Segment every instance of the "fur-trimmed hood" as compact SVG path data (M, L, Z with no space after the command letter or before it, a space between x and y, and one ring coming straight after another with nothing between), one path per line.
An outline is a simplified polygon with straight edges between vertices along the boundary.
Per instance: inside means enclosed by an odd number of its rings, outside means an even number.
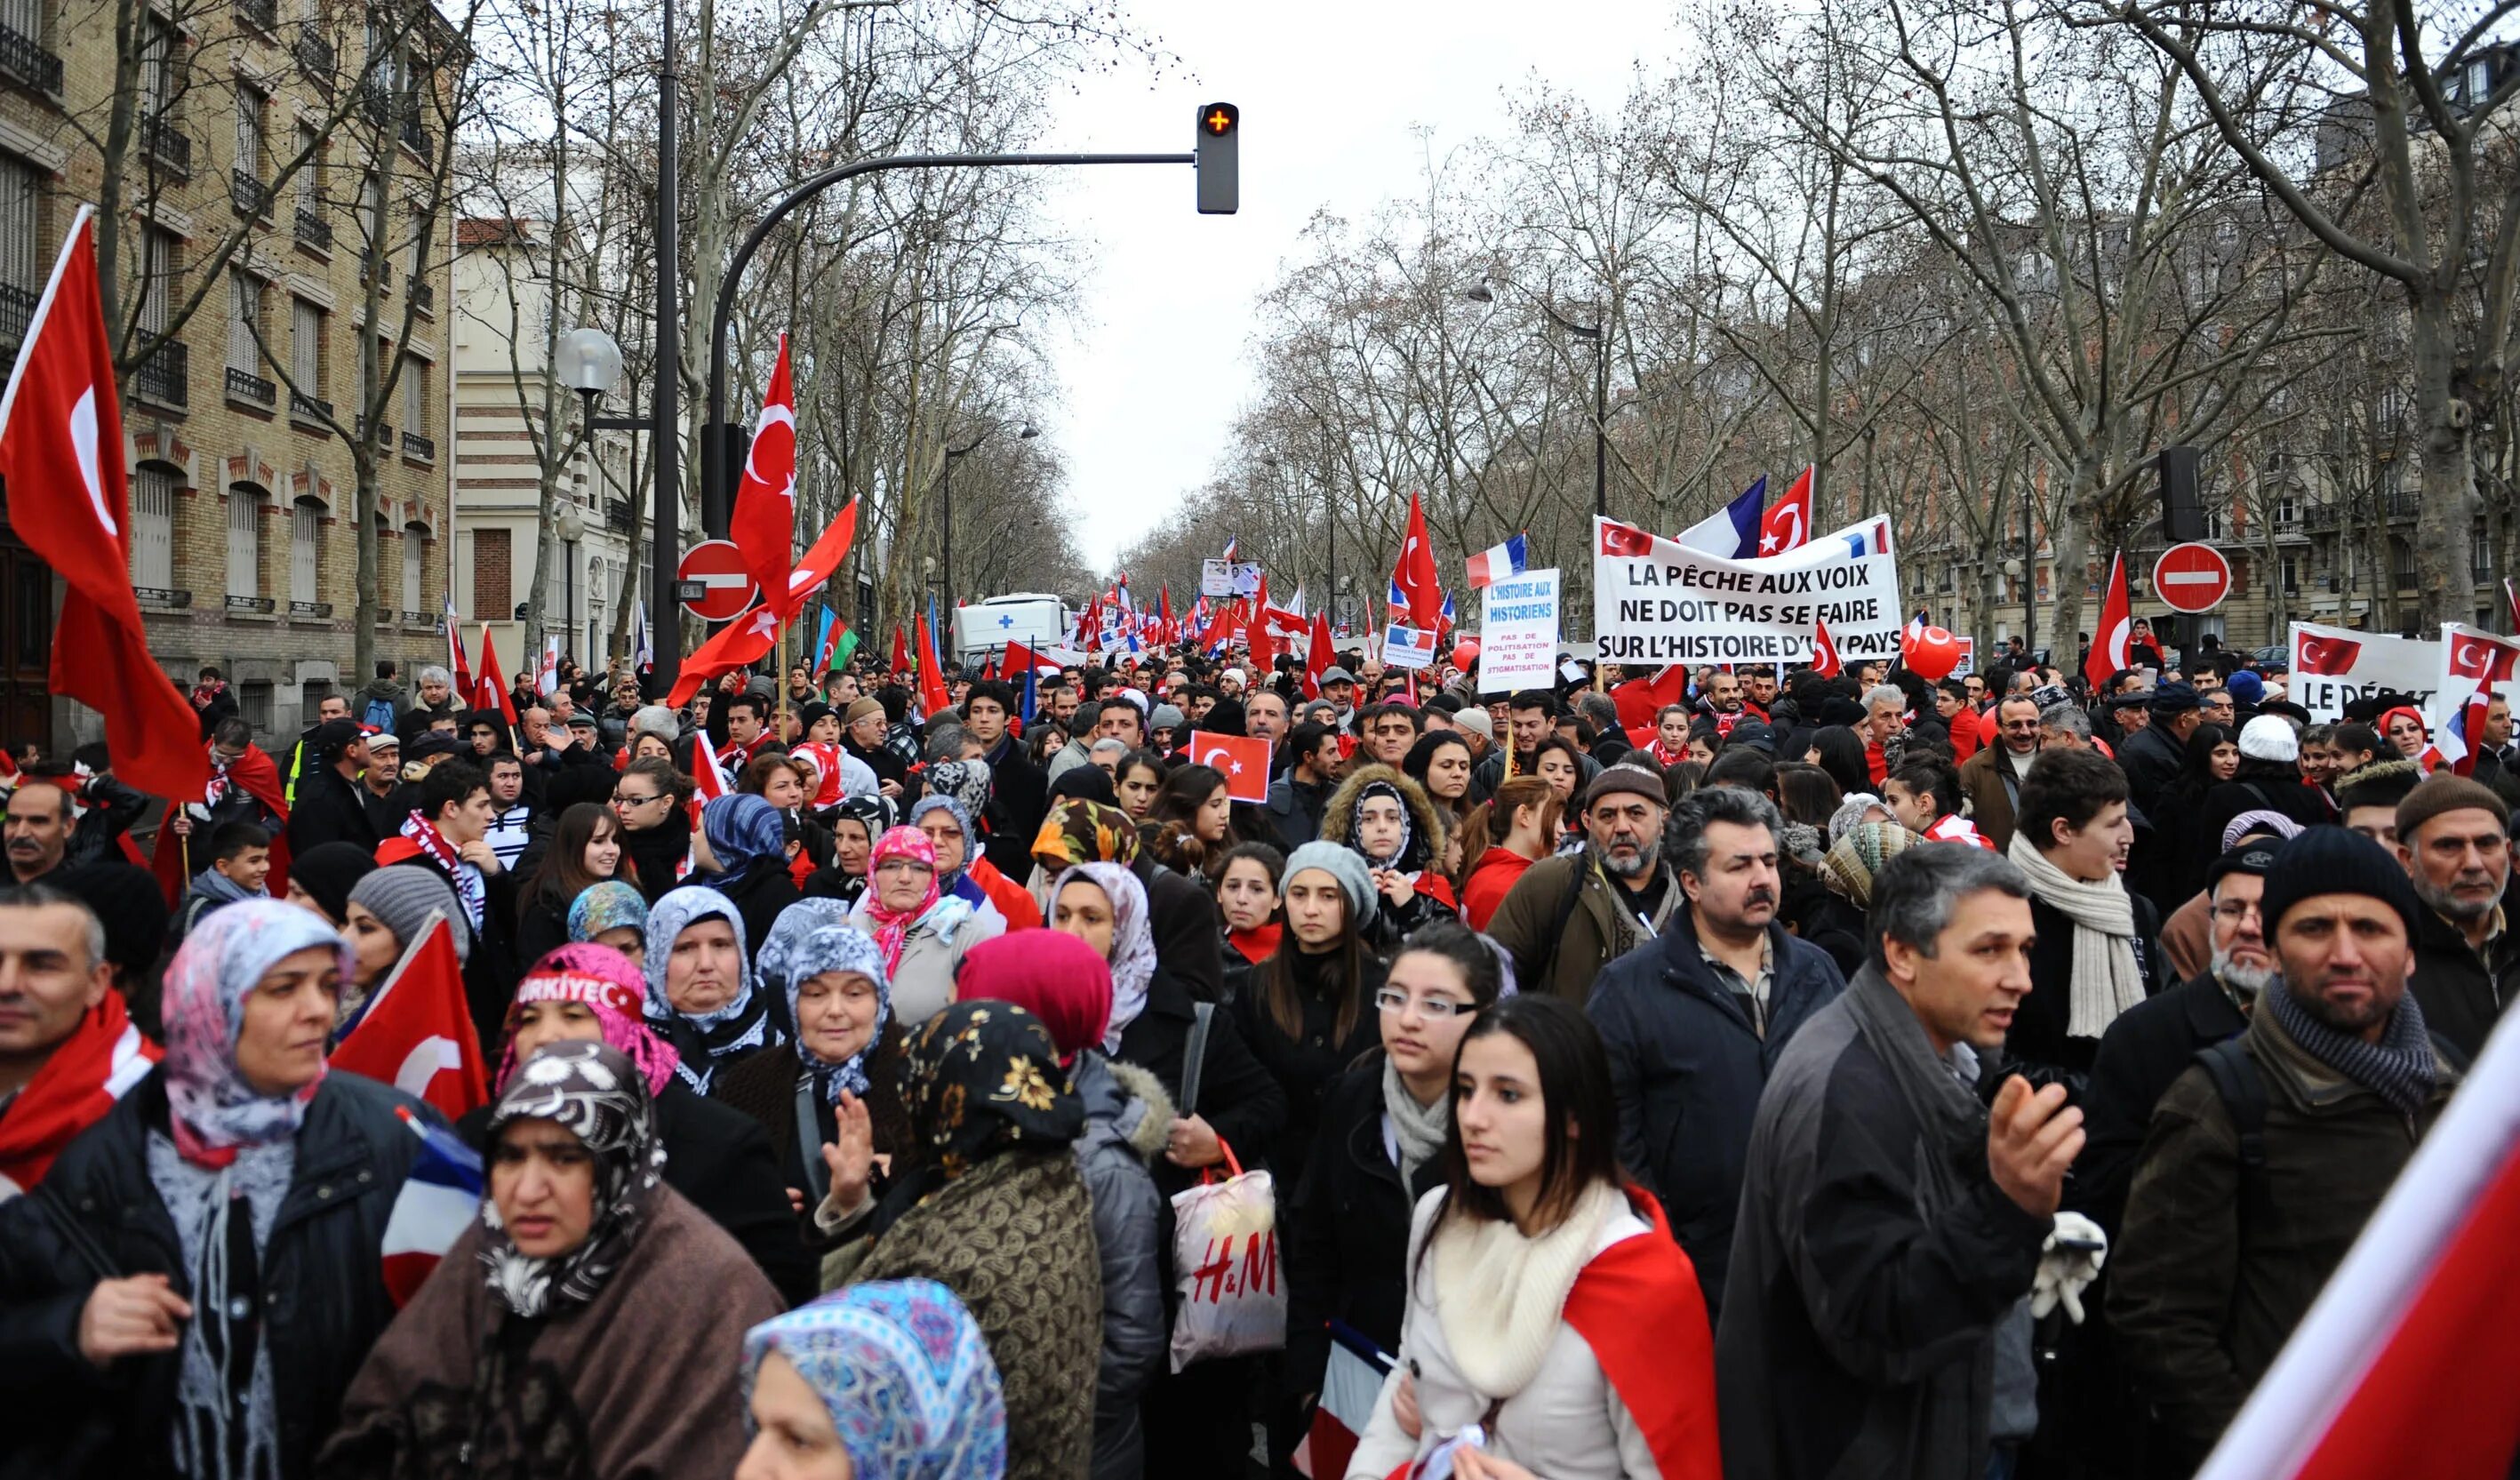
M1355 813L1364 790L1377 782L1394 786L1408 810L1412 836L1400 864L1404 872L1441 866L1447 834L1441 815L1421 785L1395 768L1375 762L1357 768L1332 790L1323 809L1319 838L1352 848Z
M1165 1148L1169 1126L1175 1115L1175 1103L1155 1074L1136 1064L1113 1058L1103 1060L1124 1101L1115 1125L1132 1150L1148 1163Z

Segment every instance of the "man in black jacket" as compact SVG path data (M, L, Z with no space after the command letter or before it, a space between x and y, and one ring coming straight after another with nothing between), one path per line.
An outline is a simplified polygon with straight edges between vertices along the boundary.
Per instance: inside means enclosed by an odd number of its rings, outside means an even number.
M1613 962L1598 974L1586 1009L1605 1041L1618 1111L1621 1163L1659 1199L1702 1284L1711 1321L1719 1313L1751 1125L1770 1070L1797 1030L1844 989L1843 979L1825 950L1789 934L1776 919L1782 822L1775 803L1737 787L1710 787L1686 796L1670 815L1663 845L1688 904L1671 917L1662 934Z
M1291 760L1284 773L1272 783L1264 805L1265 819L1276 834L1278 846L1286 853L1318 837L1323 812L1339 760L1336 741L1329 729L1309 721L1297 724L1289 734L1286 747Z
M1851 985L1799 1031L1773 1069L1755 1120L1715 1352L1725 1472L1801 1480L1853 1471L1911 1480L1987 1475L1991 1447L2015 1444L2036 1423L2026 1298L2083 1132L2059 1086L2036 1091L2008 1076L1988 1110L1972 1087L1982 1060L2000 1052L2009 1013L2030 994L2028 884L2006 860L1965 844L1930 843L1907 848L1875 875L1868 961Z
M986 747L983 757L989 769L990 790L984 818L988 834L983 849L990 862L1011 879L1022 880L1029 875L1031 844L1047 809L1046 782L1042 772L1030 763L1023 743L1010 726L1018 701L1011 686L995 680L975 684L963 703L964 727L970 738Z
M363 798L362 775L367 763L366 747L356 723L346 718L324 722L307 739L306 745L315 762L301 780L287 829L291 853L299 856L324 843L343 840L371 852L382 839Z

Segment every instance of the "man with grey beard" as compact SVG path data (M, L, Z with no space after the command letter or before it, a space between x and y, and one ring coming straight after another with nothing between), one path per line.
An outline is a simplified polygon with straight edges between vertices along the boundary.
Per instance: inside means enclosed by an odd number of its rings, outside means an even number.
M2074 1169L2068 1203L2095 1220L2114 1238L2134 1169L2155 1105L2202 1049L2241 1034L2259 995L2278 975L2257 908L2278 840L2263 835L2244 838L2209 867L2210 964L2208 971L2121 1013L2103 1033L2085 1092L2088 1143Z
M2509 812L2499 793L2473 779L2440 771L2413 786L2396 810L2396 849L2425 909L2415 936L2416 965L2408 987L2432 1029L2473 1061L2520 985L2520 933L2508 929L2502 902L2510 872Z
M1584 849L1540 860L1522 874L1490 919L1487 933L1509 954L1520 990L1552 992L1580 1006L1587 1000L1597 975L1607 964L1654 940L1680 907L1680 894L1668 870L1659 867L1668 802L1664 777L1643 761L1626 761L1600 770L1584 791L1580 816L1588 839Z

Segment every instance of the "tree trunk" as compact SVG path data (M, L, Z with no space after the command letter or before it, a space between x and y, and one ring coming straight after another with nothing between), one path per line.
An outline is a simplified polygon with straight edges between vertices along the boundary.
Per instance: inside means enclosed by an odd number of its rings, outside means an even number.
M2091 536L2098 518L2097 498L2102 472L2096 452L2087 452L2075 461L2072 484L2062 505L2064 517L2050 530L2055 549L2051 566L2056 602L2048 646L2058 654L2057 667L2070 668L2076 656L2083 627L2082 604L2092 548ZM2035 562L2029 571L2032 595L2035 599Z
M2474 583L2468 562L2468 546L2477 504L2471 458L2473 408L2453 383L2459 373L2447 304L2420 294L2411 305L2415 396L2424 426L2419 503L2414 545L2418 615L2428 634L2438 622L2470 618Z

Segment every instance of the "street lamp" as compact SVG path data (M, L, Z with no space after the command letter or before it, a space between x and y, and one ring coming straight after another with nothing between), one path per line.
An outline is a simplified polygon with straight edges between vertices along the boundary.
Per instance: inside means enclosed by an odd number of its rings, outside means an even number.
M569 657L582 663L584 659L576 650L575 572L577 546L585 532L585 520L573 503L562 507L554 517L554 531L563 545L564 573L563 627L569 636L566 646Z
M940 494L940 526L942 565L942 609L949 622L955 609L953 584L951 478L954 461L976 450L1002 427L994 425L980 432L961 448L949 447L945 450ZM1028 440L1039 436L1038 427L1026 423L1017 433L1019 440Z
M1591 340L1594 348L1596 391L1595 410L1596 516L1606 518L1607 408L1607 341L1604 323L1583 325L1561 314L1544 298L1535 300L1552 323L1574 337ZM1484 281L1462 292L1465 299L1483 304L1495 302L1495 292Z

